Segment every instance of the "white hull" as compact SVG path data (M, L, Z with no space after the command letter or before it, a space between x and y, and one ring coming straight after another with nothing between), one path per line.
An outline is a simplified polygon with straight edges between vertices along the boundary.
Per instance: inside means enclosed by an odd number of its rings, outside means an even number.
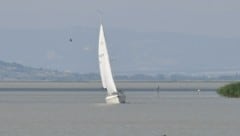
M107 104L116 104L125 103L126 101L126 96L124 94L118 93L116 94L114 94L106 96L106 98L105 99Z

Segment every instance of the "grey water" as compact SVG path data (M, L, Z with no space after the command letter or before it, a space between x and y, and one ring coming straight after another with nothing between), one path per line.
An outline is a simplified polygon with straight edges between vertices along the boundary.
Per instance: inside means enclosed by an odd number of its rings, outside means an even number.
M199 94L195 91L160 91L158 95L156 91L125 91L129 103L118 105L109 105L104 103L105 91L52 91L48 90L42 91L38 90L26 91L22 90L20 91L0 91L0 136L160 136L165 134L168 136L238 136L240 133L240 99L233 99L220 97L215 91L201 91Z

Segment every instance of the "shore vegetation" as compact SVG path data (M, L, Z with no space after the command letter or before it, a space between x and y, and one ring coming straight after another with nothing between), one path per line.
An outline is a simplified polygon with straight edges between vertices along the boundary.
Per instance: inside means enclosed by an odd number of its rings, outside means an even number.
M236 98L240 98L240 82L235 82L237 83L232 83L219 88L218 90L217 88L217 93L222 96Z

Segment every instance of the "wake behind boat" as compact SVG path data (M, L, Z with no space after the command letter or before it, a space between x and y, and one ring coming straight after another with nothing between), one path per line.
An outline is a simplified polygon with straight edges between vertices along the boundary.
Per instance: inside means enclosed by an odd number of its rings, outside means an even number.
M103 25L101 23L100 27L99 38L99 43L98 52L99 62L100 74L103 88L107 90L107 95L105 99L106 101L106 103L113 104L125 103L126 99L126 97L122 91L118 90L117 89L115 83L113 79L111 68L109 60L109 57L106 42L103 29Z

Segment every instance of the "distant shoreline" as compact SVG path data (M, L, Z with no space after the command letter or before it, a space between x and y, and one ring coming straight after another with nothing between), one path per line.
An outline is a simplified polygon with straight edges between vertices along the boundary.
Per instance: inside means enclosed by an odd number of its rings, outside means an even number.
M178 89L182 89L191 90L189 89L215 90L220 87L233 82L235 81L116 81L116 84L119 89L130 89L135 90L140 89L147 89L151 90L155 89L159 86L161 90ZM5 90L14 89L58 89L62 90L66 89L75 90L80 89L84 89L88 90L95 89L101 90L101 82L99 81L83 81L75 82L68 81L64 82L46 81L0 81L0 89L2 90L7 89Z

